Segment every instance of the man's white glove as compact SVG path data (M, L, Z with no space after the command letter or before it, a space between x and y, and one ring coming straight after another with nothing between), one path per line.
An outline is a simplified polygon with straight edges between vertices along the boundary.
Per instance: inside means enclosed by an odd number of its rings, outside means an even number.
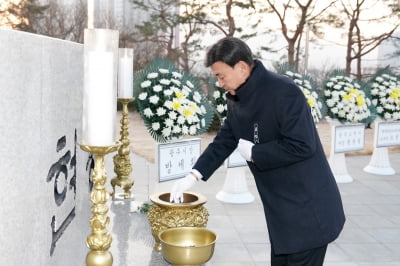
M252 148L254 145L255 144L250 141L242 139L239 139L238 147L237 147L239 152L246 161L252 161Z
M197 182L197 178L191 173L190 173L183 178L182 178L176 181L175 182L172 188L170 195L170 202L178 203L182 203L184 199L183 198L183 192L184 192L192 187Z

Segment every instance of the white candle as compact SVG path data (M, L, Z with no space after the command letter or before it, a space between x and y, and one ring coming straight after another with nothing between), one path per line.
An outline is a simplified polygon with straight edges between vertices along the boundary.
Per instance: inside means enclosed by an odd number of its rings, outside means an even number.
M88 28L90 29L94 28L94 0L88 0L87 5L87 12L88 12L87 16L88 24Z
M115 145L116 141L117 88L118 54L118 48L119 32L115 30L103 29L85 29L84 40L84 79L83 102L82 135L82 144L90 146L110 146Z
M114 85L113 52L94 51L88 52L88 70L86 80L86 84L84 92L83 117L83 143L92 146L105 146L114 145L116 140L115 133L116 111Z
M118 82L118 98L133 98L133 49L125 48L120 48L119 51L119 59Z

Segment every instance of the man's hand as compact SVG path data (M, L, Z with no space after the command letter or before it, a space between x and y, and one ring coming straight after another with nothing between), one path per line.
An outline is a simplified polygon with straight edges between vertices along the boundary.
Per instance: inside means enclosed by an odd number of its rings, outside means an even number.
M170 195L170 202L178 203L182 203L183 201L183 192L184 192L192 187L197 182L197 178L191 173L190 173L183 178L182 178L176 181L175 182L172 188Z
M255 144L250 141L248 141L243 139L239 139L238 148L238 150L239 152L246 161L252 161L252 148L254 145Z

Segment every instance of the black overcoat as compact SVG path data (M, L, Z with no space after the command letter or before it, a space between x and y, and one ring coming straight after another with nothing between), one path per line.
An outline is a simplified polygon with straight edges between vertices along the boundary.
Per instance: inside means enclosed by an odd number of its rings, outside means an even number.
M302 92L291 79L266 70L260 61L256 61L250 77L237 91L236 95L228 98L228 107L227 118L213 141L200 156L193 168L201 173L205 182L231 153L236 148L240 137L255 143L252 149L252 156L253 162L247 162L254 177L264 208L271 245L275 254L290 254L321 246L331 242L337 238L343 227L345 218L340 193L324 152L311 113L310 108Z

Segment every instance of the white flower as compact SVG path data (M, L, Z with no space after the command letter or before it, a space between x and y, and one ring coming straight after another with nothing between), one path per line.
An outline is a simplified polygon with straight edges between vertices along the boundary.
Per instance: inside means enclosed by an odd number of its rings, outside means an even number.
M186 120L184 116L180 115L181 116L178 116L177 120L178 124L184 124Z
M225 111L225 106L221 104L218 104L217 106L217 110L220 114L221 113Z
M159 122L156 122L152 123L152 128L155 132L156 131L160 129L160 123Z
M172 74L172 76L176 79L181 79L183 76L181 73L173 71Z
M171 128L169 127L165 127L167 128L163 128L162 131L162 135L165 137L169 137L171 134Z
M197 130L197 129L195 125L191 125L193 126L190 126L189 130L189 134L191 135L195 135L195 134Z
M213 94L213 98L216 99L218 99L221 95L220 91L216 90L215 90Z
M159 100L159 97L156 95L152 95L154 96L150 96L149 99L150 103L155 104L157 104Z
M182 127L182 133L185 134L189 134L189 130L188 126L184 125Z
M172 82L170 80L166 79L162 79L158 82L160 82L160 84L164 85L168 85Z
M167 99L164 103L164 106L169 109L172 109L172 101L168 100Z
M147 96L147 93L145 92L141 92L143 93L140 93L138 97L140 101L141 100L145 100Z
M166 111L166 109L162 107L158 107L160 108L157 108L157 114L158 116L162 116L165 115Z
M154 92L158 92L162 91L162 86L160 85L155 85L154 87L153 85L153 90Z
M148 117L154 116L153 115L153 113L151 109L150 108L146 108L145 110L144 108L144 115Z
M158 77L158 73L154 72L150 73L147 75L148 80L149 79L154 79Z
M174 123L174 121L172 119L168 118L165 120L165 125L168 127L172 127Z
M180 81L175 79L171 79L171 82L178 86L182 85L181 84L181 82Z
M164 95L167 96L171 96L173 93L173 91L169 89L167 89L163 91Z
M141 88L146 88L150 86L151 85L151 81L147 80L141 83Z
M173 111L171 111L170 113L169 111L168 117L171 119L175 120L177 117L177 113Z
M193 83L188 80L187 79L186 84L187 86L191 88L195 88L194 87Z
M159 72L163 74L168 74L169 72L169 70L167 69L161 68L160 67Z
M173 127L172 132L175 133L180 133L182 130L180 126L176 125L174 126Z
M193 98L195 102L200 103L201 101L201 96L197 91L195 92L194 93Z

